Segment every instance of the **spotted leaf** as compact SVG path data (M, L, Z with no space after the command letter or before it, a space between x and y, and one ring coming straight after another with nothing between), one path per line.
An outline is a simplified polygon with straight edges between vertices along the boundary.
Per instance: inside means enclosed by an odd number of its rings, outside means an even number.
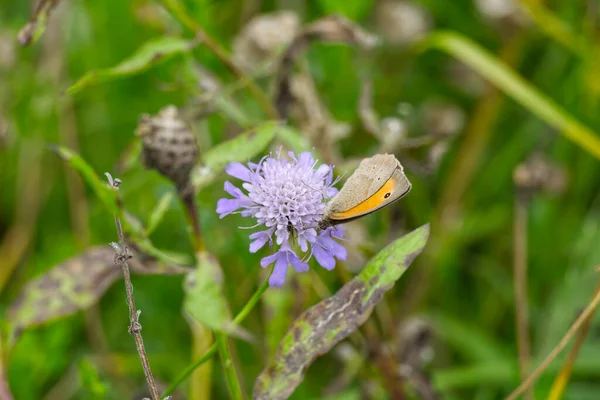
M383 294L402 276L416 256L423 250L429 236L429 225L427 224L397 240L388 246L372 259L359 275L345 285L334 295L310 308L297 318L280 344L274 360L260 375L255 383L253 399L287 399L302 381L305 371L318 356L326 353L336 344L348 336L367 320L376 304L383 298Z

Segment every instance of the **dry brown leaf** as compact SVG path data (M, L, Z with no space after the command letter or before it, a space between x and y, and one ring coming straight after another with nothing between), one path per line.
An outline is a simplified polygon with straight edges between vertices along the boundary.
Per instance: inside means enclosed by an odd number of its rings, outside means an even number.
M8 308L7 317L10 326L9 345L13 344L23 330L40 325L87 308L98 301L105 292L115 281L121 277L121 269L114 263L115 253L113 249L108 246L95 246L57 265L45 273L26 283L15 300ZM130 262L130 268L134 273L147 274L181 274L187 272L187 268L175 265L165 265L147 257L142 257L138 254L134 254L134 258Z

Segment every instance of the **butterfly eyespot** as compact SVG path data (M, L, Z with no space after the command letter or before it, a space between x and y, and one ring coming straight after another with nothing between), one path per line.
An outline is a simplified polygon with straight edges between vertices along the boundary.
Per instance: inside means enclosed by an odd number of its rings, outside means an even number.
M391 195L391 193L389 192L385 194L384 197L386 199L390 197Z

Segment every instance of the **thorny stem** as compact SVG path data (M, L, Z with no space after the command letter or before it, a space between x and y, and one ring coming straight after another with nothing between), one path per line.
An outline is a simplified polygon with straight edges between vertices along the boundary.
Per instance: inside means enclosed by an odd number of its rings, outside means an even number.
M585 321L575 340L575 342L565 361L553 383L547 400L559 400L561 399L572 372L574 364L585 339L589 331L591 324L593 315L591 314ZM594 293L594 297L600 293L600 282Z
M539 377L542 373L566 346L577 332L586 322L591 316L600 303L600 291L595 294L592 300L571 326L567 332L558 344L529 377L520 384L505 400L515 400L520 395L527 391L531 386Z
M159 0L166 10L182 25L187 29L194 33L199 40L210 50L214 53L225 66L235 75L245 82L247 82L249 92L254 96L265 113L272 119L278 119L279 115L264 92L248 77L246 73L235 64L222 46L204 31L201 26L196 23L186 12L181 4L176 0Z
M115 216L115 223L119 240L119 245L112 243L116 252L115 259L115 263L121 265L125 284L127 301L129 308L130 324L128 330L135 340L138 353L141 361L145 376L152 400L159 400L160 396L153 377L149 361L144 346L141 332L142 327L139 321L140 310L136 310L135 302L133 294L133 286L131 280L129 268L127 261L132 258L125 240L120 219L117 213ZM106 174L112 188L117 191L121 182L119 179L113 179L108 173Z
M215 342L201 358L195 361L186 368L175 381L173 381L165 391L163 395L163 399L174 392L179 385L192 374L195 369L199 367L214 356L217 351L217 345ZM233 320L234 324L238 324L242 322L256 305L269 286L268 277L257 290L242 309Z

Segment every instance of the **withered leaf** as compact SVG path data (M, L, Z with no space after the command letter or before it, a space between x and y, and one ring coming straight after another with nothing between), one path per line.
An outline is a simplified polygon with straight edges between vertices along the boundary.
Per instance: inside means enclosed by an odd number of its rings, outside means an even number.
M417 255L423 250L429 235L429 225L427 224L397 240L378 253L356 277L344 286L333 296L308 309L295 321L281 343L273 361L259 376L254 386L254 399L287 399L303 379L305 371L318 356L326 353L336 344L348 336L367 320L376 304L382 299L383 295L403 274Z
M86 308L97 302L109 287L113 283L122 276L121 268L114 263L115 255L114 250L107 246L95 246L68 260L26 283L15 300L8 308L7 317L10 327L9 344L13 344L23 330L69 315ZM143 274L184 274L188 269L177 265L166 265L147 257L142 260L140 255L134 253L134 257L128 262L132 272Z
M337 42L359 47L366 50L371 49L377 42L377 37L346 18L338 15L331 15L320 19L304 27L296 36L283 55L280 64L278 74L276 78L276 88L275 105L280 116L285 119L287 118L290 104L293 98L290 83L292 69L298 56L305 50L310 42L316 40L324 42Z
M28 46L36 42L40 38L44 31L51 13L61 0L37 0L32 16L27 24L19 31L18 39L22 46Z

